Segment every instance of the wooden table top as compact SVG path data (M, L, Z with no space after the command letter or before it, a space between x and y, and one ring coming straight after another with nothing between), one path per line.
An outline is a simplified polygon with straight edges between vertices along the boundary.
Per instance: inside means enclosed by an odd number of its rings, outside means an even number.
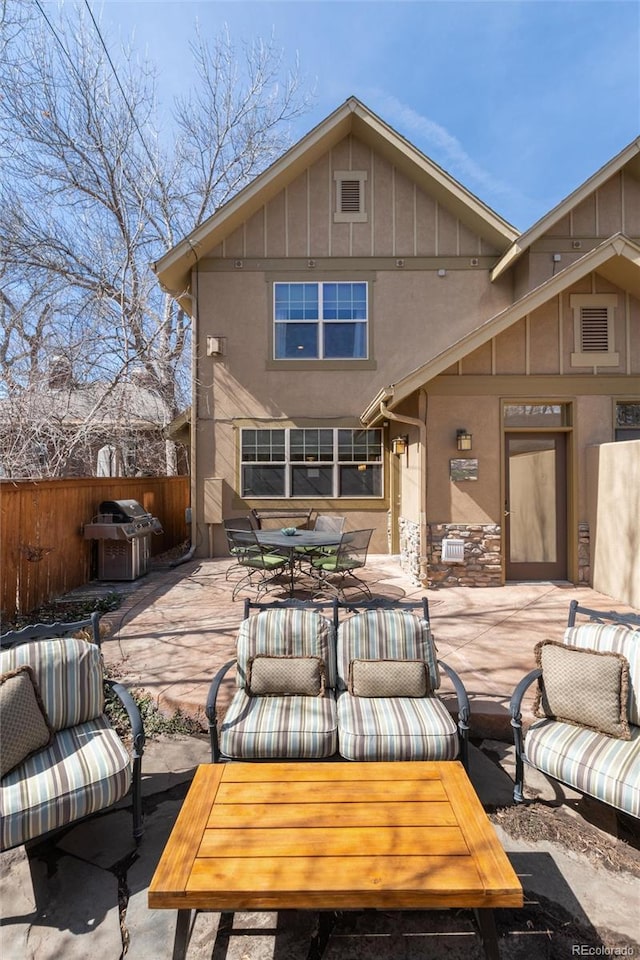
M337 910L370 908L407 909L439 907L511 907L523 905L521 886L460 762L326 762L232 763L200 765L148 890L149 908L229 910L266 910L289 909Z

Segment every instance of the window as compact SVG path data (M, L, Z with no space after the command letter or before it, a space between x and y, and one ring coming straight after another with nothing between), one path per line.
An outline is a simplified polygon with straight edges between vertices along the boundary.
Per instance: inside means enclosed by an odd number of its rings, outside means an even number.
M368 354L367 334L368 324L368 291L366 282L276 283L274 285L274 359L366 359Z
M382 497L382 433L380 429L315 428L259 429L244 428L241 432L241 495L248 498Z
M365 206L365 183L367 179L367 172L354 170L335 170L334 175L334 180L336 184L336 205L334 216L334 222L367 222L367 217Z
M619 362L619 354L615 352L614 337L614 310L617 304L617 295L601 294L570 295L570 304L574 314L574 351L571 355L571 366L617 366Z
M615 441L622 441L640 439L640 401L616 401L615 406Z

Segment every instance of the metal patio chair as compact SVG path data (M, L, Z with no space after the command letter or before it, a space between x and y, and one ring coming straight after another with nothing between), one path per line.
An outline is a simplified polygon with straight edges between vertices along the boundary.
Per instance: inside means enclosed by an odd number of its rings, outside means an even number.
M259 542L255 532L252 528L247 530L233 529L227 529L227 535L232 553L238 565L245 570L245 576L235 584L232 595L233 601L240 591L249 587L255 589L257 599L268 589L274 579L283 572L289 564L288 558L273 551Z
M239 517L235 518L223 519L223 526L227 540L230 555L237 560L229 566L225 575L225 580L229 580L230 574L243 569L241 564L238 561L238 549L233 543L229 535L229 530L253 530L254 526L250 517ZM245 548L242 548L243 553Z
M369 544L374 529L361 530L344 532L337 548L334 553L326 555L317 555L311 558L309 571L313 579L317 593L328 593L343 600L346 580L353 581L359 592L371 599L370 586L354 571L365 568Z

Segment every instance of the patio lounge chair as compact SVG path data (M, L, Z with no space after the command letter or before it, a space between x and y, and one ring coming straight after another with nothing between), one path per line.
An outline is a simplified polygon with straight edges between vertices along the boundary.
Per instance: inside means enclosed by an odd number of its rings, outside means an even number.
M68 623L38 624L0 636L0 694L2 750L2 778L0 782L1 847L4 851L40 837L113 805L132 789L134 841L138 843L142 835L141 762L144 746L144 729L139 711L129 692L119 684L104 678L97 612L90 619ZM105 713L105 685L121 700L131 724L131 754L124 746ZM91 639L78 638L78 631L84 631Z
M361 604L363 611L342 621L337 631L337 703L339 752L347 760L395 761L402 760L453 760L459 757L466 768L470 707L465 687L454 670L438 659L430 627L427 602L425 597L421 617L410 612L400 604L386 606ZM457 724L437 693L440 683L440 668L445 672L453 684L458 699Z
M322 759L334 755L337 750L335 638L333 623L313 609L282 605L278 608L264 610L243 620L239 628L236 658L223 666L212 682L206 707L211 740L212 762L227 759L261 760L266 759ZM236 663L236 691L222 723L218 724L216 702L222 679Z
M555 780L640 819L640 616L590 610L571 601L567 628L561 641L543 640L536 647L537 668L525 676L514 691L510 706L516 753L514 801L523 803L524 765L530 765ZM537 717L523 736L522 699L533 681L539 682L533 714ZM589 619L576 622L577 614Z

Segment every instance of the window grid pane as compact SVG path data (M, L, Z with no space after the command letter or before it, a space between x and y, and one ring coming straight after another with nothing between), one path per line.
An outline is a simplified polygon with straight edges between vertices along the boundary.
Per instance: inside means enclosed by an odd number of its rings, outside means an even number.
M276 359L366 359L368 355L368 321L367 282L274 283L274 355Z
M242 497L382 497L382 433L380 429L320 428L299 428L264 430L246 428L241 431ZM292 464L287 470L284 463Z

